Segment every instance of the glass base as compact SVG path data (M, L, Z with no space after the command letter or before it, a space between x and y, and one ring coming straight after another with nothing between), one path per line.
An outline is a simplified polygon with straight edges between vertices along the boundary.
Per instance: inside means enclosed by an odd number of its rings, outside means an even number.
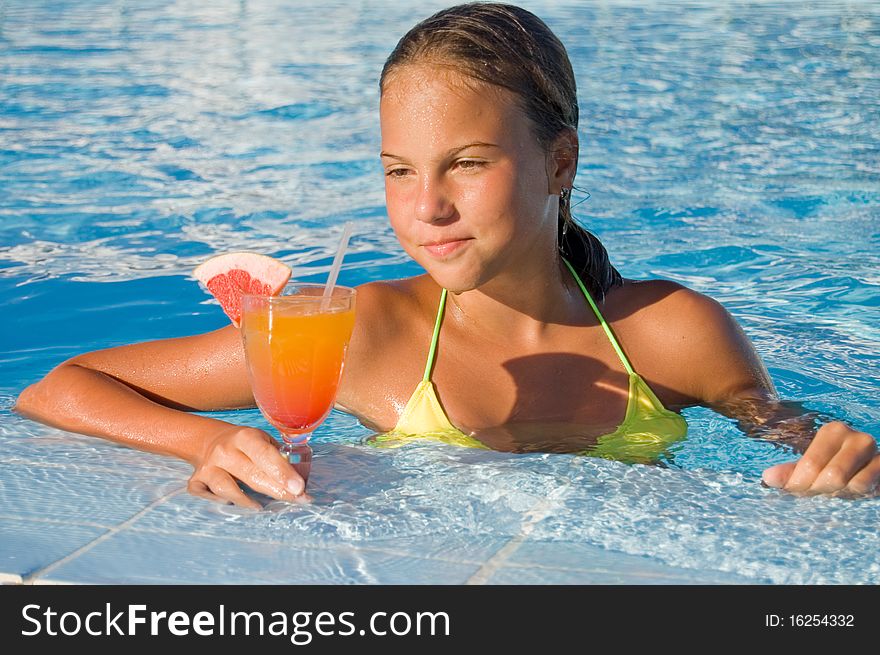
M312 450L308 442L309 434L297 435L295 439L282 434L283 442L280 451L286 458L307 485L310 472L312 459Z

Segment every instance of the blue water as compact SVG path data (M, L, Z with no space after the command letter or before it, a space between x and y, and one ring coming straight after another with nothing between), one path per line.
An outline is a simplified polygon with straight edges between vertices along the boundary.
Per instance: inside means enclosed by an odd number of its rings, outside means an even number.
M288 262L302 281L323 281L344 220L357 226L339 282L349 285L417 274L387 226L378 158L377 74L401 33L445 3L112 1L76 2L14 0L0 3L0 302L7 310L0 328L0 435L6 464L26 449L34 463L85 462L96 455L128 467L131 452L25 421L8 411L18 391L76 353L130 342L199 333L225 325L225 318L188 273L211 254L234 250L260 251ZM655 3L526 1L568 45L581 97L581 151L577 216L603 240L624 277L673 279L720 300L737 318L765 360L781 395L880 436L880 8L871 2ZM325 471L314 505L259 513L206 513L193 518L197 528L213 534L232 525L255 534L363 541L456 531L463 539L514 536L527 524L530 539L588 544L698 571L730 572L759 583L880 583L876 536L880 501L793 497L759 486L762 468L789 459L787 451L746 437L727 419L703 408L685 410L691 432L668 470L561 455L484 454L427 444L379 454L360 445L366 430L337 413L318 431L316 469ZM269 429L255 410L218 415ZM183 484L187 470L171 467Z

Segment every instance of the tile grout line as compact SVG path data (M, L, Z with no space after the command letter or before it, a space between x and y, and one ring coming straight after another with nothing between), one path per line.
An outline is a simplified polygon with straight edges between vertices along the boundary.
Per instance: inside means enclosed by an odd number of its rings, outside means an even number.
M555 505L551 501L556 499L551 496L541 501L528 512L528 517L521 526L520 532L497 551L464 583L468 585L484 585L498 569L504 565L534 529L538 522L548 515Z
M174 496L183 492L186 488L182 487L168 493L152 502L120 524L110 528L101 535L60 559L53 562L23 577L21 584L33 584L35 580L88 551L129 526L154 507Z

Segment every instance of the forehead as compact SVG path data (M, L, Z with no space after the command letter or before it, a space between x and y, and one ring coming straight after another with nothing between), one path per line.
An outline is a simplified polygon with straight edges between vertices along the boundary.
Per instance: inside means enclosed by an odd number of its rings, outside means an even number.
M444 130L465 133L483 131L496 131L519 132L523 128L528 129L527 120L513 93L501 87L484 83L445 67L429 65L408 65L396 70L386 77L380 104L380 116L383 140L410 134Z
M383 81L382 98L398 101L415 93L429 91L433 88L444 88L448 93L465 96L474 93L495 95L497 100L511 100L512 94L502 87L489 84L468 75L453 66L436 63L422 62L398 66L388 73Z

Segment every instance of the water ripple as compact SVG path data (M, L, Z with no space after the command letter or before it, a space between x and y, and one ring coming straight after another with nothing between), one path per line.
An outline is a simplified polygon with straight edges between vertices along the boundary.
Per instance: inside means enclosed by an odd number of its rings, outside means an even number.
M90 504L65 503L122 468L139 480L115 494L116 501L130 507L164 489L186 484L188 466L28 423L10 413L16 392L61 360L83 350L164 334L189 334L223 315L201 311L204 297L184 275L211 254L235 250L259 251L289 262L298 278L326 275L344 220L357 222L343 275L350 284L417 273L387 226L378 157L377 76L400 34L443 3L264 3L155 0L139 3L10 0L0 12L0 296L21 322L4 336L0 423L7 501L89 523L119 518L92 489ZM716 298L740 321L768 366L782 396L880 433L880 86L880 6L871 2L653 3L530 2L569 47L580 92L580 165L576 198L578 217L601 238L625 277L672 279ZM879 503L797 498L759 487L760 471L791 456L783 449L747 438L727 419L696 408L687 411L691 437L677 447L665 469L565 456L518 456L418 446L380 453L358 445L364 431L333 413L312 484L316 501L310 506L275 505L260 513L214 506L182 495L148 512L138 524L145 530L192 532L290 544L373 544L454 535L472 543L515 537L538 503L547 511L531 537L547 541L573 541L649 557L678 567L736 572L760 583L880 583L875 547ZM227 420L267 427L257 412L218 413ZM60 492L42 501L29 490L34 481Z

